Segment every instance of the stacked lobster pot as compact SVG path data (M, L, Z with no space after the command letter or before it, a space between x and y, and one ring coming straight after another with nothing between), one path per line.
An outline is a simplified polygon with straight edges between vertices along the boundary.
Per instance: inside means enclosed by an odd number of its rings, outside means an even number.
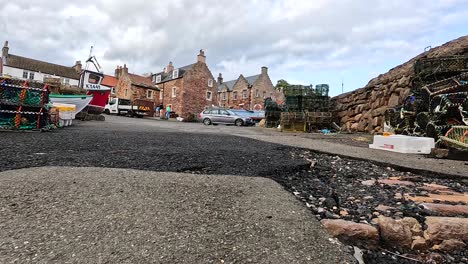
M47 128L49 123L49 118L47 109L47 105L49 102L49 91L48 86L38 82L8 78L0 78L0 129L15 130L41 130Z
M448 147L463 150L468 150L468 56L454 56L453 57L433 58L426 58L418 60L415 65L415 77L413 81L413 86L412 93L405 101L404 106L393 109L389 109L386 114L386 125L394 130L397 134L404 134L414 136L422 136L431 137L435 139L439 147Z

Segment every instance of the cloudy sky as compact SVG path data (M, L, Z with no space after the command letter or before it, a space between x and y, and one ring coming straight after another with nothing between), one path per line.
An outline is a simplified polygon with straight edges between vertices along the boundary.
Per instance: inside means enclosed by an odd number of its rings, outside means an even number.
M468 34L468 0L251 0L173 0L169 1L121 0L68 1L58 0L14 0L0 0L0 31L1 41L10 40L10 53L70 66L77 60L86 60L91 45L95 46L94 53L107 74L112 74L117 65L127 64L130 72L141 74L160 71L171 60L177 68L195 62L199 49L205 49L209 66L215 76L222 71L225 80L237 78L239 74L250 75L259 74L261 66L267 65L274 84L279 79L285 79L291 83L313 84L330 83L332 95L341 93L341 83L344 79L344 90L349 91L364 86L370 79L408 60L421 52L428 46L434 47L461 36Z

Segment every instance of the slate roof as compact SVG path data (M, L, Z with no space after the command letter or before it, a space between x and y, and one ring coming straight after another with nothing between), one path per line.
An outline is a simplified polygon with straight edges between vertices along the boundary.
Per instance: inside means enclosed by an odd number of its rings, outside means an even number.
M161 72L153 74L153 76L161 75L161 82L156 83L159 84L164 83L166 82L177 79L182 78L188 70L190 70L196 63L188 65L178 68L174 68L174 71L178 69L179 70L178 77L176 78L172 78L173 72L173 71L167 73Z
M238 80L230 80L232 81L224 82L220 85L218 87L218 91L222 91L226 86L228 91L232 91L233 86L234 86L237 81Z
M223 88L226 87L228 88L228 91L232 91L233 86L234 86L238 79L234 80L232 80L227 82L223 82L223 84L219 85L218 88L218 92L222 91ZM244 77L250 85L253 85L255 82L261 75L257 75L246 77Z
M80 74L75 71L72 67L64 66L46 62L32 59L24 57L11 54L8 54L6 66L14 67L15 68L44 73L47 74L54 75L71 79L79 80Z
M253 86L254 82L262 75L259 75L261 74L257 75L246 77L245 78L251 86L252 84Z
M152 77L146 77L134 74L128 73L130 79L133 85L145 88L149 88L155 90L160 90L152 83L151 78Z

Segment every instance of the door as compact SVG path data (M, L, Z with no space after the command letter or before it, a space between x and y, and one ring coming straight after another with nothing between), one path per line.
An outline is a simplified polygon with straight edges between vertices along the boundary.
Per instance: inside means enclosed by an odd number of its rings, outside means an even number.
M209 115L212 122L213 123L217 123L222 122L221 119L219 112L219 111L220 110L214 109L210 111L210 115Z
M235 122L235 116L232 115L232 114L225 110L220 110L220 114L219 117L221 121L219 121L223 123L234 124Z
M118 107L118 103L116 98L114 98L110 100L108 106L109 112L112 113L116 114L117 112Z

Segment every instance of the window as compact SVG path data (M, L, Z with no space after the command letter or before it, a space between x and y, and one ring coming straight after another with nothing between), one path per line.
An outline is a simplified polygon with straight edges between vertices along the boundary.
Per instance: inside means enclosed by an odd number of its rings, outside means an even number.
M155 79L156 84L157 83L160 83L161 81L161 75L157 75Z
M255 97L258 97L256 98L260 97L260 94L259 89L256 89L256 93Z
M266 92L264 90L263 95L264 100L266 97Z
M212 99L212 92L208 91L206 94L206 100L207 100L211 101Z
M131 105L131 101L129 100L123 99L119 99L119 104L122 105Z
M220 110L220 114L223 115L229 115L228 111L224 110Z
M151 90L147 90L147 97L146 95L147 99L153 99L153 91Z
M227 99L226 92L223 92L223 100L226 100Z
M242 93L242 95L243 99L247 99L248 98L247 95L247 90L243 90Z
M23 78L26 79L28 78L28 72L27 71L23 71Z
M208 79L208 87L213 87L213 80L212 79Z
M162 100L163 98L163 90L159 91L159 99Z
M30 72L29 74L29 78L30 80L34 80L34 72Z
M176 97L176 87L173 87L172 90L172 97Z
M115 94L115 88L113 86L111 89L111 94Z
M62 80L62 84L67 85L69 84L70 80L67 78L63 78Z
M125 89L124 94L125 97L129 96L128 95L128 89Z
M175 69L174 71L173 69L172 77L173 79L178 78L179 74L179 69Z
M234 91L233 94L233 100L237 100L238 97L237 92L238 91Z

